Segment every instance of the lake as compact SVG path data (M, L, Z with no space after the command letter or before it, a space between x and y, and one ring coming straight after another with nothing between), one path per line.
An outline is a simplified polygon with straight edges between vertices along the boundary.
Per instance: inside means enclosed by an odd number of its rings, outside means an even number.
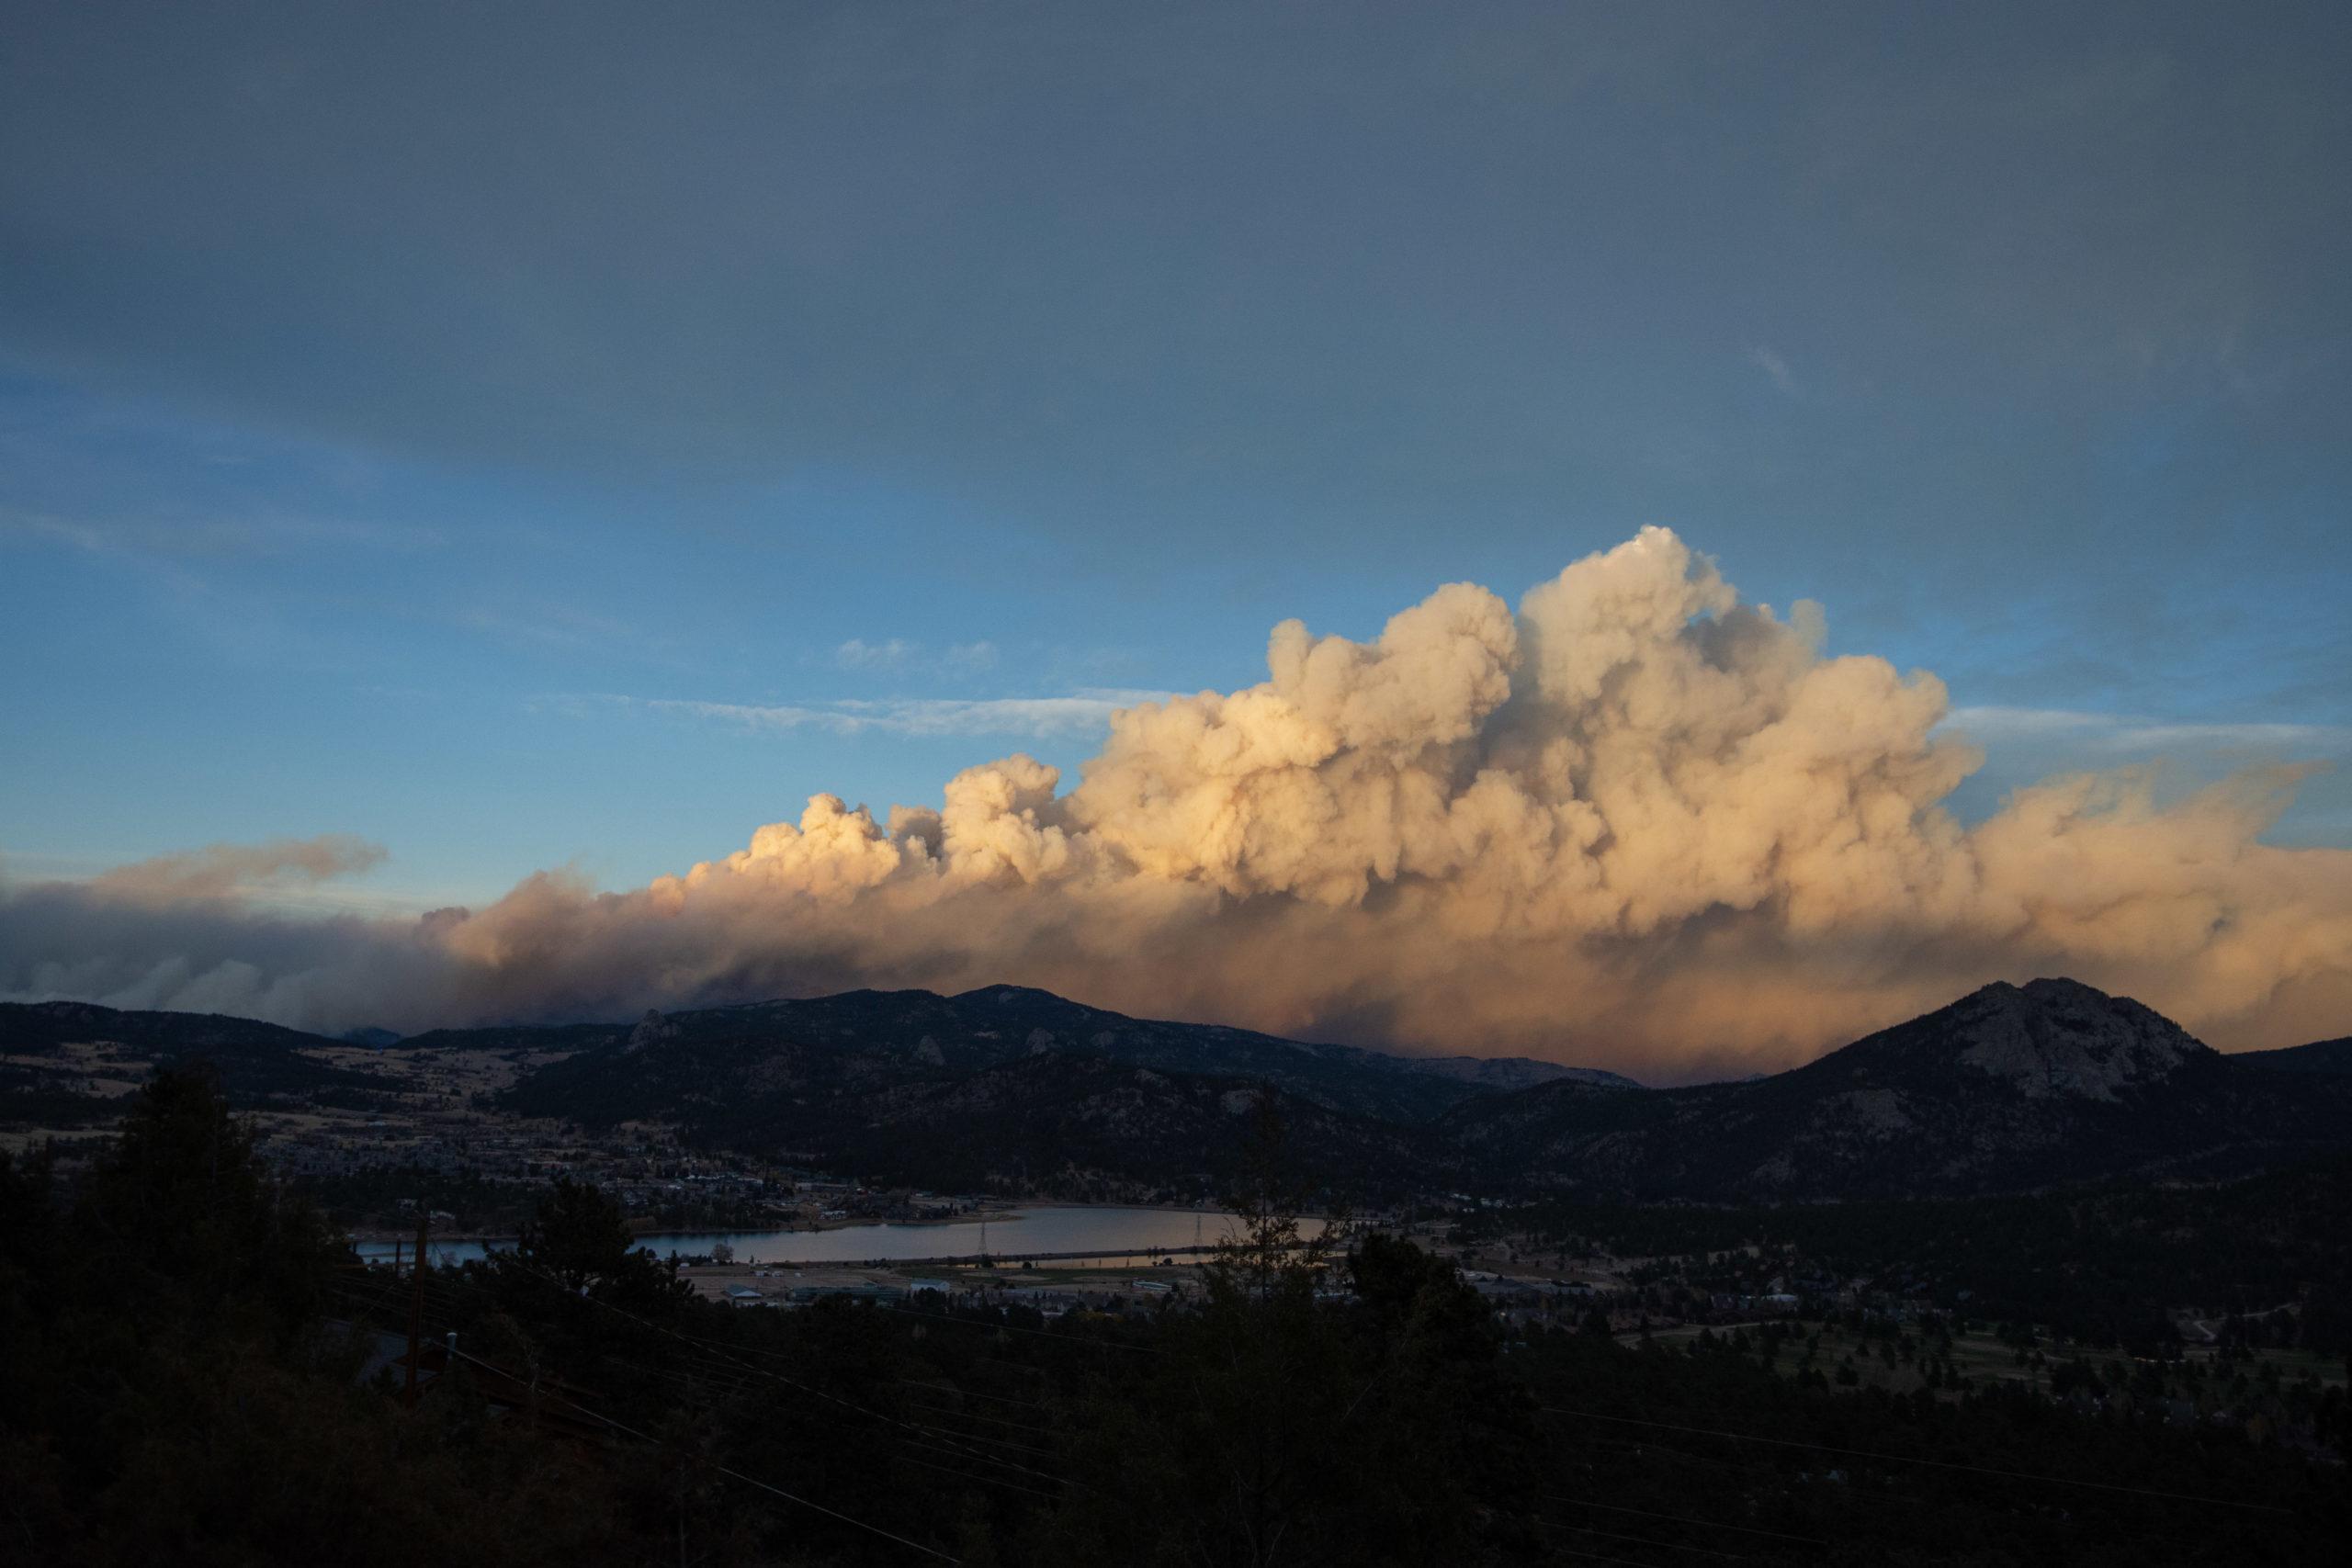
M986 1224L875 1224L842 1226L823 1231L768 1230L646 1234L636 1242L660 1254L705 1255L722 1242L732 1247L739 1261L800 1261L850 1264L979 1254L984 1248L991 1255L1130 1250L1139 1255L1223 1240L1232 1217L1223 1212L1100 1206L1038 1206L990 1214ZM429 1255L436 1265L478 1260L511 1242L450 1241L430 1243ZM390 1260L396 1244L368 1241L356 1246L362 1258ZM1319 1235L1323 1222L1310 1216L1300 1221L1302 1235Z

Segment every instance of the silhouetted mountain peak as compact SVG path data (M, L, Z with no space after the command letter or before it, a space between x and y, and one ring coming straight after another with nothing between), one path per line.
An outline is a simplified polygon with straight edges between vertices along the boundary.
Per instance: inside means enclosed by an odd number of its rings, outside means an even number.
M2191 1060L2212 1053L2179 1026L2133 999L2113 996L2069 978L2037 978L2022 987L1997 981L1938 1011L1864 1040L1832 1057L1897 1058L1924 1066L1949 1060L2008 1085L2029 1099L2069 1098L2114 1102L2120 1093L2160 1084Z

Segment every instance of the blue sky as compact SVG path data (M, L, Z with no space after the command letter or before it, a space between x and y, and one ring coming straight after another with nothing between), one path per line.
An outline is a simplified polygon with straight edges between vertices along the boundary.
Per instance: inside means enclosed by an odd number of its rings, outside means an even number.
M207 7L28 6L0 64L0 854L11 877L66 874L209 841L355 831L392 852L355 894L403 906L483 901L530 870L568 863L616 887L729 851L820 788L875 804L931 801L954 770L1018 749L1074 767L1121 694L1248 684L1277 619L1362 637L1446 580L1519 592L1651 522L1674 526L1756 600L1823 602L1833 647L1937 671L1992 754L1955 803L1972 817L2048 770L2160 760L2181 784L2250 761L2352 756L2352 202L2343 6L1804 7L714 6L661 19L633 9ZM2312 780L2274 841L2352 845L2352 782Z

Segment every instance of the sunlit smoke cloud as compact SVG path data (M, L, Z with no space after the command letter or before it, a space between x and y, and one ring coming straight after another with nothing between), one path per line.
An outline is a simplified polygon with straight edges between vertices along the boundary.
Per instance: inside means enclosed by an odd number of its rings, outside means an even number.
M136 902L166 903L224 898L273 887L307 885L368 870L387 858L383 847L349 835L329 834L303 840L282 839L256 845L215 844L197 851L165 854L113 869L96 877L90 886L101 896Z
M1942 683L1869 657L1826 657L1820 609L1752 606L1672 533L1655 527L1530 591L1517 610L1475 584L1445 585L1365 643L1277 626L1262 684L1125 706L1077 784L1020 754L956 774L937 807L895 807L882 818L826 794L728 856L619 895L541 873L481 911L445 910L414 924L296 922L183 908L152 871L125 886L25 888L0 907L0 990L181 1007L188 997L313 1027L577 1016L851 987L1031 983L1105 1006L1420 1049L1529 1053L1669 1077L1792 1062L1992 978L2062 973L2136 996L2228 1044L2283 1043L2340 1031L2352 1012L2352 852L2266 847L2257 838L2292 795L2298 770L2263 769L2166 806L2145 771L2055 779L2018 794L1992 819L1965 829L1941 804L1981 759L1947 720ZM204 897L239 880L187 874Z

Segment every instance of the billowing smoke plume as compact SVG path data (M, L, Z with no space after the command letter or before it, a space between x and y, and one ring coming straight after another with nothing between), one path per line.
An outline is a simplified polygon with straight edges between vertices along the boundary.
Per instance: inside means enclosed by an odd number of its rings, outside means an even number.
M28 888L0 908L0 990L254 1012L312 1026L619 1014L643 1007L881 986L1028 983L1121 1010L1428 1049L1528 1052L1665 1077L1790 1062L1992 978L2062 973L2137 996L2228 1044L2281 1043L2341 1031L2352 1015L2352 851L2273 849L2256 839L2292 795L2295 770L2262 771L2165 807L2143 773L2060 778L2018 795L1997 817L1966 830L1940 805L1980 759L1965 742L1933 735L1948 705L1940 682L1867 657L1824 658L1819 610L1752 607L1671 533L1656 527L1529 592L1516 615L1487 589L1452 583L1399 615L1369 644L1276 626L1264 684L1125 709L1074 788L1025 755L964 771L937 808L894 807L885 822L827 795L731 855L621 895L542 873L481 912L445 911L411 925L284 921L153 897L174 876L212 893L205 869L121 872L130 885Z

